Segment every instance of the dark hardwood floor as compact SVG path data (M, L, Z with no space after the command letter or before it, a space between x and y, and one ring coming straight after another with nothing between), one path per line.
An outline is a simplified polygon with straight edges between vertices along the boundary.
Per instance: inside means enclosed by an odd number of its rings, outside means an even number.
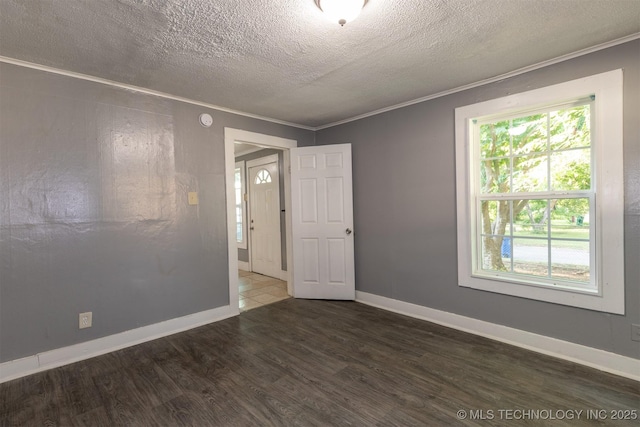
M349 426L546 425L562 426L589 425L638 426L638 420L611 420L612 416L640 411L640 383L458 331L352 302L314 301L291 299L245 312L241 316L0 385L0 426L84 425L249 426L289 425L312 426ZM464 410L465 419L457 414Z

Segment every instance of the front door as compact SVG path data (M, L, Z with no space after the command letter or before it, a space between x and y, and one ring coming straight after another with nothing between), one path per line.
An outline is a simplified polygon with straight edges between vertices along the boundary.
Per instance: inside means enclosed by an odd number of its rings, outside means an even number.
M281 248L279 178L278 170L277 155L264 158L265 164L258 161L252 161L249 170L249 203L250 207L249 232L251 243L251 268L254 272L277 278L281 277Z
M355 294L353 216L351 144L331 145L295 148L291 148L291 198L292 202L293 280L294 297L301 298L354 300Z

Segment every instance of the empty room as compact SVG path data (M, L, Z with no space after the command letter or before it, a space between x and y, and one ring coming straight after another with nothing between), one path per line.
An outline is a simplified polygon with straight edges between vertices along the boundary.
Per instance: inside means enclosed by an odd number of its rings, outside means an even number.
M0 426L376 426L638 425L640 417L640 0L0 0Z

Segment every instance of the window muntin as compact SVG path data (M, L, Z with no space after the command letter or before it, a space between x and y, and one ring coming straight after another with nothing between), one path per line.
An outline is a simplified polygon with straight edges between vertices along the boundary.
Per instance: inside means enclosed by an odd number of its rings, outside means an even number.
M478 144L476 164L476 204L478 208L475 242L478 256L473 274L505 278L532 285L562 287L594 292L598 291L590 255L594 250L594 240L590 238L592 222L583 220L591 217L590 208L594 193L591 187L592 143L591 139L592 99L587 99L574 103L503 117L480 118L473 121L474 131L472 144Z

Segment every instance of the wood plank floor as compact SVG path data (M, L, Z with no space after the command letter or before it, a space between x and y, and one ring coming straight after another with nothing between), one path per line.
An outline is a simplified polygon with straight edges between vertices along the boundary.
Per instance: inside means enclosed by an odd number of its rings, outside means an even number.
M289 299L243 313L238 317L0 385L0 426L78 425L99 426L129 425L196 426L439 426L545 425L561 426L590 425L638 426L638 421L611 421L612 410L640 410L640 383L436 325L351 302L315 301ZM460 410L467 411L465 420L457 415ZM587 410L606 410L594 413L587 419Z

